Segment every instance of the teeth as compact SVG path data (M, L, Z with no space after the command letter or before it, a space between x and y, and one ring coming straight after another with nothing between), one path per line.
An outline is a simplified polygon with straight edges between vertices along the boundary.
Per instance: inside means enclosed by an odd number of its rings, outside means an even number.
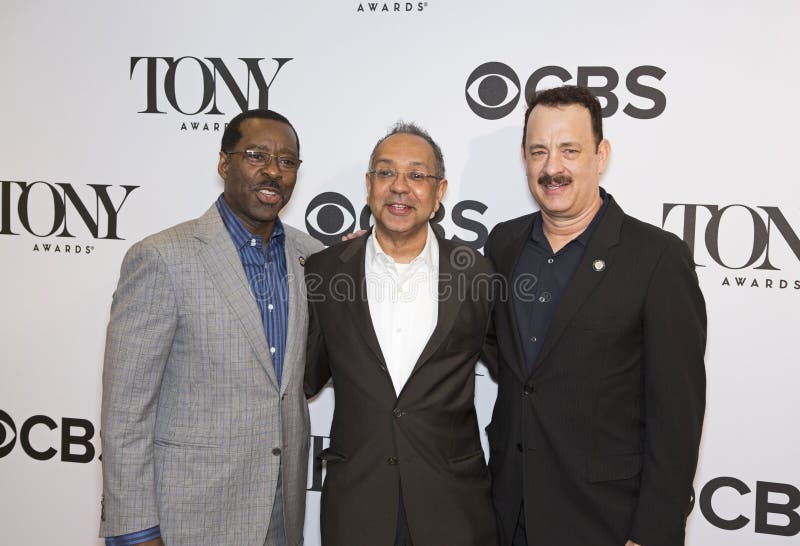
M268 196L276 195L277 194L273 191L269 190L260 190L260 194L261 193Z

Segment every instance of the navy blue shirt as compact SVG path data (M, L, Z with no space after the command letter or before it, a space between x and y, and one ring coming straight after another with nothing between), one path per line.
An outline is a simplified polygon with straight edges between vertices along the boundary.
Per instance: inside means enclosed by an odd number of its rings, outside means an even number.
M554 253L543 231L541 212L534 213L532 230L518 261L513 277L513 286L512 295L519 333L522 343L527 373L531 372L559 303L568 284L583 256L590 237L606 210L610 197L601 187L600 192L603 203L587 228L576 238Z
M278 382L281 382L285 352L288 317L288 297L287 267L285 255L285 231L279 218L276 218L272 233L266 245L262 237L254 236L249 232L220 195L216 203L218 211L240 257L250 288L259 307L265 335L268 342ZM160 525L142 531L105 539L106 546L131 546L160 537Z

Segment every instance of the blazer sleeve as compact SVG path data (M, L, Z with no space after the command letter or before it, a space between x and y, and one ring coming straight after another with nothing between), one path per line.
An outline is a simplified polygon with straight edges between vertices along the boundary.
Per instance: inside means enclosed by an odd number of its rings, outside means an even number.
M325 386L331 376L328 355L317 306L324 303L325 292L321 290L322 276L307 268L306 275L309 325L308 330L306 365L304 381L304 391L308 399L314 396Z
M490 283L491 288L492 308L488 327L481 352L481 360L487 368L492 378L497 382L499 362L495 315L502 302L500 300L508 291L502 289L502 284L507 283L497 271L499 271L492 251L496 228L495 227L490 234L484 246L484 255L489 261L493 268L492 279Z
M706 311L690 251L681 240L671 238L656 267L649 286L644 308L644 375L645 441L640 493L630 535L633 541L644 546L683 546L686 520L690 506L691 489L697 461L704 414L706 381L704 363L706 336Z
M103 390L101 416L102 440L103 493L104 497L100 531L101 536L115 536L147 529L159 524L154 486L153 445L157 405L163 373L170 353L178 322L175 290L166 265L157 248L143 241L133 246L124 258L118 286L113 298L107 334L103 373Z

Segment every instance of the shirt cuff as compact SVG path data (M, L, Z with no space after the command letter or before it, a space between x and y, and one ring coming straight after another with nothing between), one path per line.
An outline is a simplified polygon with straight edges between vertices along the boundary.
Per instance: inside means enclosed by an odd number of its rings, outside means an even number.
M161 537L160 526L157 525L148 529L141 531L113 537L106 537L105 542L106 546L132 546Z

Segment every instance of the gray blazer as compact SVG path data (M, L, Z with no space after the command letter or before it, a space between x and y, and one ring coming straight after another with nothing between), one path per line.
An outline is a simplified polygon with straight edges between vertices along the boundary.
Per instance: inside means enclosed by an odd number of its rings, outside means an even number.
M303 387L307 331L307 306L303 270L304 258L323 247L313 238L287 225L285 246L290 298L283 383L278 386L259 312L239 257L214 204L203 216L148 237L130 248L122 264L119 283L113 299L107 335L103 377L102 420L103 503L100 536L117 536L159 525L166 546L221 546L264 545L282 461L285 523L288 545L302 545L309 442L309 418Z

